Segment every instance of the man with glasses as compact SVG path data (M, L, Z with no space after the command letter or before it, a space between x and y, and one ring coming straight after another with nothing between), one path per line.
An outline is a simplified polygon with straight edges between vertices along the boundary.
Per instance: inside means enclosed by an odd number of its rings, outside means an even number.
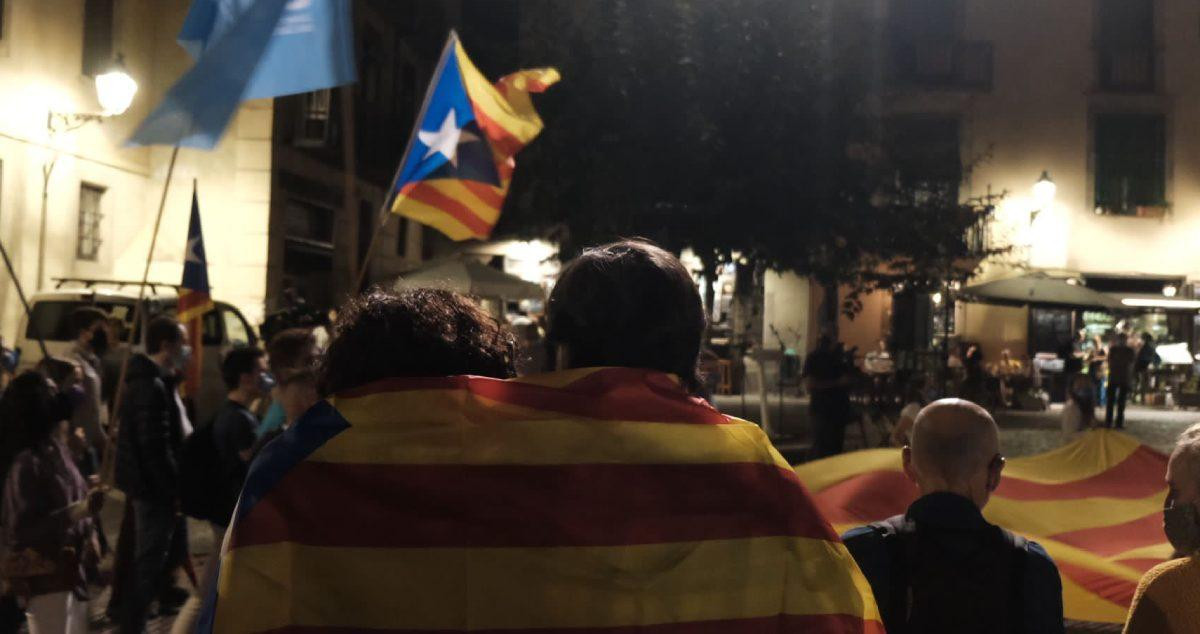
M1055 564L1043 548L987 521L981 511L999 485L1005 461L999 450L998 429L992 417L980 406L965 400L943 399L926 406L916 417L909 446L903 449L903 470L921 494L903 515L847 532L842 538L870 583L889 633L970 631L979 633L1024 632L1064 632L1061 581Z

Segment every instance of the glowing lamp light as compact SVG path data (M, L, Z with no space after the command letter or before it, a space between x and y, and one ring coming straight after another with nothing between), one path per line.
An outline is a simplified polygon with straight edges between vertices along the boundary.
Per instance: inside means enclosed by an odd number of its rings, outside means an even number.
M1163 286L1162 293L1166 298L1172 298L1177 295L1178 289L1174 284L1168 284Z
M119 57L107 71L94 77L98 100L105 116L115 116L123 114L130 106L138 88L137 82L126 72L124 65Z
M1166 299L1125 298L1120 301L1124 306L1137 307L1160 308L1193 309L1200 309L1200 300Z
M1044 209L1052 202L1056 194L1057 187L1053 180L1049 177L1048 171L1044 170L1041 176L1033 186L1033 197L1039 209Z
M940 305L943 300L943 296L941 292L934 292L931 297L932 302L936 305Z

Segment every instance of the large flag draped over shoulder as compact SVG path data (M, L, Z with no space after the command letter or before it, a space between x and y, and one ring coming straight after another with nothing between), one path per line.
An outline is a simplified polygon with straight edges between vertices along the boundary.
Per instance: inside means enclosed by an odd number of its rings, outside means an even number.
M203 238L197 192L194 185L193 196L183 269L182 281L179 291L177 310L179 322L185 325L189 336L189 343L193 352L185 376L186 393L193 397L198 394L203 358L202 316L214 307L211 297L207 269L207 261Z
M355 77L350 0L194 0L179 36L179 42L196 60L195 64L166 94L160 104L140 125L127 144L148 145L160 144L211 149L217 144L241 101L312 91L352 82Z
M669 375L626 369L587 369L507 381L475 377L389 380L340 395L315 407L253 462L223 553L215 608L210 604L203 623L218 632L419 632L672 633L883 632L869 586L790 468L755 425L724 416L686 394Z
M452 32L430 84L414 135L397 173L393 194L392 211L437 229L453 240L487 239L499 217L515 167L515 154L535 138L544 126L532 104L529 93L540 92L559 80L559 72L553 68L519 71L492 85L471 62L456 35Z
M1164 479L1168 457L1119 432L1097 430L1086 433L1068 445L1047 453L1008 461L1000 485L983 512L988 520L1043 544L1058 566L1063 584L1065 616L1070 619L1123 624L1138 581L1145 571L1173 555L1162 531L1162 507L1167 492ZM902 472L900 450L880 449L852 453L803 465L796 468L827 518L841 531L903 513L918 493Z

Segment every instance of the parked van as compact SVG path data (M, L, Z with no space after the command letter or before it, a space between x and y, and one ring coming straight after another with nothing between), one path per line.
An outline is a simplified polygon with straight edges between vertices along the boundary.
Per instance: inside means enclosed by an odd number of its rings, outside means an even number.
M42 359L42 351L37 341L40 334L50 355L65 355L72 346L69 317L78 307L93 306L120 320L122 324L121 332L113 332L115 341L103 360L104 370L103 380L106 399L110 399L115 389L122 359L130 341L135 341L134 352L144 351L144 328L133 325L138 284L89 280L58 280L57 290L34 294L30 299L31 319L22 319L15 346L21 350L20 370L32 368ZM258 344L258 336L238 309L226 302L214 301L214 308L202 317L203 366L200 393L195 400L195 425L213 417L227 396L220 372L220 361L225 352L235 347ZM175 315L177 306L176 287L169 285L152 285L147 288L141 321L144 325L159 314Z

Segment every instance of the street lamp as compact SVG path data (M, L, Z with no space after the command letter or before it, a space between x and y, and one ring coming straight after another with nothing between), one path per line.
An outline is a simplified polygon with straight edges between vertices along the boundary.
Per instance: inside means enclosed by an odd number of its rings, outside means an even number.
M1052 203L1057 191L1057 186L1050 177L1047 170L1044 170L1039 178L1032 187L1033 199L1037 208L1032 210L1030 216L1030 224L1032 225L1038 214Z
M65 113L49 109L47 116L47 131L51 138L60 133L72 131L92 122L102 123L106 119L121 115L128 110L138 89L137 83L128 73L123 62L123 57L119 54L104 71L95 77L95 87L98 101L102 109L100 113ZM57 150L43 166L43 182L37 267L37 289L42 289L44 285L49 182L57 160Z

